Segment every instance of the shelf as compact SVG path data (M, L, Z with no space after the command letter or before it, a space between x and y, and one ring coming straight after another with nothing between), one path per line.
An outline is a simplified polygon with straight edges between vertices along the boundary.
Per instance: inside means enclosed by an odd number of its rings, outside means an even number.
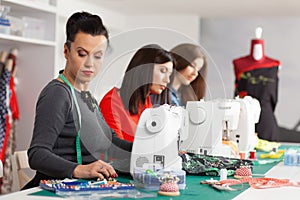
M1 34L0 32L0 43L10 43L14 42L17 43L21 42L23 43L39 45L48 46L55 46L55 42L51 41L35 39L20 37L21 36L16 36L5 34Z
M49 0L49 5L46 0L0 0L0 6L10 6L10 11L8 12L8 16L16 18L15 20L11 19L11 29L15 23L17 25L14 30L24 36L20 36L8 34L0 33L0 50L7 52L16 47L19 51L17 58L17 73L18 83L17 88L18 106L20 114L20 118L16 127L15 132L17 136L16 145L16 149L23 149L27 148L32 134L34 118L34 111L38 97L43 88L48 82L54 78L57 60L57 38L58 17L57 0ZM38 19L43 22L43 26L36 23L30 21L30 18L34 19ZM39 34L34 31L41 30L37 27L42 27L43 34ZM34 38L29 38L30 36L37 36ZM26 16L28 20L26 22Z
M57 8L55 6L49 5L43 3L27 0L2 0L1 3L1 5L5 5L13 7L13 8L17 10L14 11L21 11L31 9L39 10L39 11L51 13L55 13L57 12Z

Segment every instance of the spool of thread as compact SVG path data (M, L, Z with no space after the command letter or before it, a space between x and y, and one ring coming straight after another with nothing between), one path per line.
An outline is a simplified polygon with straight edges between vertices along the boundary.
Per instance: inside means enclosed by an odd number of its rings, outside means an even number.
M285 152L284 157L284 165L286 165L290 166L294 165L294 159L295 155L294 157L295 153L294 152L287 150L289 151Z
M226 168L222 169L220 171L220 181L225 180L227 180L227 175L228 173Z
M256 150L251 150L250 153L250 157L248 158L252 159L256 159Z
M246 157L246 155L244 151L240 151L239 153L240 159L245 159Z
M298 152L296 153L297 161L296 165L299 166L300 166L300 153Z
M287 150L284 154L284 165L287 165L292 166L297 164L298 160L297 156L297 152L296 150L292 150L291 149Z
M272 151L276 153L278 151L278 147L274 147L273 146Z

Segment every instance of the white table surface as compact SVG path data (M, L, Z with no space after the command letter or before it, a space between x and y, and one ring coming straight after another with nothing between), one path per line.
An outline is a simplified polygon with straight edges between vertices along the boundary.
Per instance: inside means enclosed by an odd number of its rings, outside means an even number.
M299 200L300 198L300 187L289 186L285 186L285 187L276 188L264 189L258 189L250 188L243 192L241 194L234 198L234 200L291 200L295 199ZM288 179L292 181L295 181L300 182L300 166L284 166L283 162L280 162L266 173L266 177L273 178Z
M236 200L287 200L300 199L300 187L286 186L284 187L278 188L262 189L258 189L250 188L240 194L233 199ZM266 173L266 177L275 178L290 179L291 181L295 181L300 182L300 166L284 166L282 162L280 162ZM40 187L30 189L0 196L0 200L4 199L15 200L55 200L69 199L70 198L53 197L47 196L27 195L36 192L41 191Z
M27 195L36 192L41 191L42 189L38 187L34 187L36 188L33 188L25 190L12 193L8 194L2 195L0 197L1 200L35 200L62 200L66 198L57 197L43 196L31 195Z

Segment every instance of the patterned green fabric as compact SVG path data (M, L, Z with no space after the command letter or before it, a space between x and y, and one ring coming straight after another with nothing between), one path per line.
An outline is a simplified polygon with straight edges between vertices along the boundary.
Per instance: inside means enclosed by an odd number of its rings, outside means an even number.
M275 79L271 78L261 75L260 75L257 77L256 77L250 72L245 72L240 75L240 79L243 79L248 80L249 83L253 85L255 85L260 84L265 85L269 82L271 83L275 83L276 81Z
M258 138L258 141L256 146L255 147L256 151L257 150L268 152L271 152L273 149L274 148L276 149L280 147L281 144L277 142L273 142L266 140L265 140Z
M228 158L220 156L203 155L188 153L181 155L183 162L183 169L189 174L211 176L220 176L220 169L227 169L227 173L229 177L230 176L234 175L235 170L241 166L249 166L252 171L253 167L253 162L250 160L244 160L232 158Z

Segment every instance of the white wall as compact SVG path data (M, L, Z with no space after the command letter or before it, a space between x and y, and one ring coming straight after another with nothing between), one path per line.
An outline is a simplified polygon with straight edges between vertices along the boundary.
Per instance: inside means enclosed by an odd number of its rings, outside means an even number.
M288 17L284 18L246 18L201 19L201 44L204 46L211 57L209 67L208 81L209 89L208 98L227 97L232 98L234 89L233 59L243 56L249 55L251 39L255 37L255 29L258 25L263 27L263 37L265 45L265 54L269 57L280 60L282 68L279 74L279 95L277 107L275 112L279 125L292 128L300 118L300 107L298 104L300 99L299 88L299 79L300 69L299 64L300 42L299 36L300 34L300 17Z
M137 49L146 44L152 43L156 43L167 49L169 49L180 43L189 42L200 43L206 50L209 57L208 90L207 98L216 98L221 97L232 98L233 94L233 86L234 80L232 60L241 56L248 55L250 50L250 42L254 35L254 31L257 26L263 26L263 37L265 41L265 51L267 56L280 60L282 64L282 69L279 74L280 78L279 87L279 100L277 105L276 114L279 124L291 128L299 120L300 106L298 106L300 95L297 91L299 87L298 76L300 72L298 55L300 51L300 18L257 18L245 19L241 18L201 19L197 16L189 15L143 15L125 16L110 10L104 9L93 4L87 3L83 0L58 0L58 22L57 41L58 47L56 52L57 60L56 71L64 67L63 48L63 44L65 40L65 24L68 17L74 12L83 10L94 13L99 14L110 31L110 39L111 49L107 54L103 68L97 79L93 83L91 89L96 95L99 101L107 91L114 86L119 84L121 80L125 69L132 55ZM29 144L21 144L25 147Z
M107 54L103 68L97 79L93 83L91 88L95 95L100 100L107 91L114 86L119 84L122 78L125 69L132 55L137 49L146 44L152 43L156 43L167 49L169 49L178 44L184 42L193 42L201 44L209 57L209 66L207 98L232 98L233 94L233 86L234 78L232 60L241 56L248 55L250 50L250 42L254 35L254 31L257 26L263 26L263 37L265 41L265 52L267 56L280 60L282 64L282 69L279 75L280 79L279 86L279 99L276 110L276 114L279 124L290 128L294 126L299 119L298 115L300 108L297 103L300 97L295 91L297 91L297 74L300 70L298 66L298 54L300 46L300 42L298 38L300 30L300 18L295 17L277 18L224 18L206 19L193 15L138 15L126 16L116 12L103 8L99 5L87 3L83 0L58 0L59 25L57 39L59 47L56 54L58 55L56 71L64 67L63 48L63 44L65 40L65 24L66 20L73 12L85 10L100 15L110 31L110 40L111 50Z
M127 65L133 54L137 49L147 44L158 44L168 50L180 43L186 42L199 43L200 29L199 18L198 16L156 15L135 15L133 16L124 16L125 25L119 33L111 35L110 43L112 48L111 52L107 54L105 63L103 69L95 83L96 83L93 88L94 92L100 100L108 90L114 86L120 83Z
M59 17L57 41L58 45L57 52L57 63L55 71L56 75L64 66L65 60L63 56L63 44L65 41L65 24L67 19L73 12L82 10L98 14L102 17L104 23L110 31L110 49L107 53L103 67L97 78L93 82L91 85L91 90L99 101L107 92L107 91L121 82L124 72L133 53L139 48L146 44L154 43L158 44L167 49L169 49L182 42L189 42L198 43L199 39L199 16L188 16L166 15L127 16L102 8L100 4L95 5L82 0L72 1L74 0L58 0L58 9Z
M21 90L18 92L20 100L23 101L24 106L19 107L21 110L32 117L22 118L23 122L17 125L17 137L16 146L17 150L29 149L29 147L32 134L33 119L35 114L35 105L31 107L32 99L36 101L38 96L33 96L30 94L39 94L44 85L38 85L33 88L27 86L35 85L30 83L33 82L38 83L49 82L53 78L58 76L58 70L63 69L65 64L65 60L63 56L63 45L65 41L65 26L67 18L73 13L77 11L86 11L100 15L104 23L108 25L107 28L113 33L119 31L119 27L123 27L123 17L119 14L92 4L87 3L83 0L58 0L57 4L58 12L57 20L58 20L56 35L57 49L50 54L47 47L31 45L26 46L26 50L22 51L18 59L24 68L20 68L17 74L21 74L23 78L19 78L19 81L26 80L17 88ZM46 58L44 60L38 59L38 62L33 66L28 58L33 57L31 48L35 48L34 52L38 52ZM53 62L54 57L56 57L56 62L50 66L55 68L54 73L53 72L53 68L36 68L33 72L32 67L40 66L44 66L44 62L51 63ZM20 97L25 97L25 100ZM31 67L25 68L30 65ZM32 129L29 132L28 129Z
M155 43L160 45L168 50L180 43L186 42L199 43L200 30L199 17L194 15L186 15L182 16L172 15L142 15L126 16L110 10L102 8L100 4L95 5L82 0L58 0L57 4L58 10L58 14L57 43L58 47L56 52L57 56L57 60L55 68L55 76L57 76L59 70L63 68L65 63L65 60L63 56L63 45L65 41L65 25L68 17L73 13L77 11L86 11L100 15L104 23L107 27L110 33L110 50L106 53L104 65L97 78L92 82L90 90L93 92L99 101L108 90L115 86L120 84L125 70L130 59L136 50L146 44Z
M137 28L154 27L166 29L169 29L175 32L178 32L178 35L182 35L187 41L193 40L195 42L199 42L199 36L200 31L199 26L199 17L195 15L153 15L139 16L133 15L135 16L130 16L126 17L126 29L129 30ZM166 48L170 48L174 47L175 43L180 43L185 41L181 38L176 38L180 40L174 42L167 38L161 38L164 40L163 45L166 45ZM151 41L151 38L147 39Z
M63 45L65 41L65 27L67 19L75 12L80 11L86 11L95 14L99 15L102 19L104 25L106 25L108 30L110 34L114 34L121 31L124 26L124 17L120 14L109 9L103 8L99 5L92 4L87 2L83 0L57 0L58 15L57 42L58 47L56 52L57 56L57 63L55 72L57 76L59 70L63 68L65 63L65 60L63 56Z

